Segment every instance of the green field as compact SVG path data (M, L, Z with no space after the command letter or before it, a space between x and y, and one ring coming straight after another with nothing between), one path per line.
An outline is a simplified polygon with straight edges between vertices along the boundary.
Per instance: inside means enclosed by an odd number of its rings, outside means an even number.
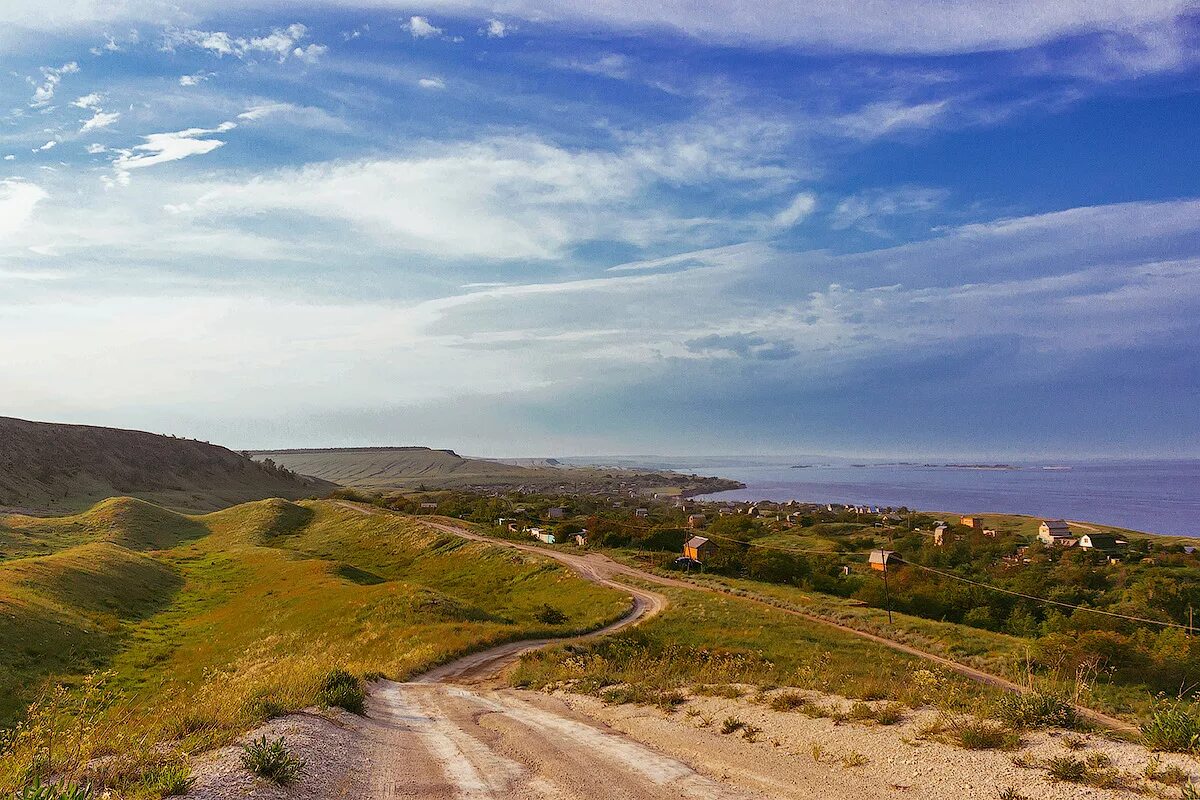
M47 700L35 710L33 724L0 760L0 795L7 795L28 778L30 764L51 733L62 739L65 717L84 718L78 743L36 767L41 773L74 769L86 759L115 752L152 760L163 752L195 753L227 742L271 714L314 704L322 675L339 665L357 674L377 672L401 679L474 649L509 640L592 629L623 614L629 597L584 581L552 561L432 532L411 519L386 514L367 515L331 502L259 501L204 516L185 517L136 500L118 497L77 516L46 520L18 517L0 518L0 643L0 724L12 725L44 685L59 680L78 686L87 672L107 671L103 709L78 709L87 688ZM547 603L567 616L561 624L540 623L537 613Z
M517 684L533 688L564 686L602 696L613 685L635 688L628 696L650 702L678 690L732 684L764 688L781 686L798 687L859 699L891 699L918 706L926 702L918 673L938 681L946 695L974 708L1000 695L1000 691L934 669L927 661L745 599L692 590L655 588L673 601L665 612L629 631L586 644L561 646L525 655L511 679Z

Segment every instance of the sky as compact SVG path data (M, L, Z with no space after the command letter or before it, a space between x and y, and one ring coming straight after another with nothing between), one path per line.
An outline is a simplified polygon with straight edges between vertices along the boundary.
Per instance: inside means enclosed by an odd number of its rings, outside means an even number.
M0 415L170 432L244 448L423 444L483 455L803 453L1021 458L1200 456L1200 5L1172 0L1015 0L1002 6L971 0L832 0L828 2L451 0L447 2L73 0L61 3L5 0L0 22Z

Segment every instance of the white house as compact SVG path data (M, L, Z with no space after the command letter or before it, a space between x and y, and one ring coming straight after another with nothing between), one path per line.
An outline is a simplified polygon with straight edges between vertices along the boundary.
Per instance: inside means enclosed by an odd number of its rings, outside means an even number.
M1067 541L1073 538L1068 526L1064 520L1044 520L1039 527L1038 540L1046 544L1066 544Z

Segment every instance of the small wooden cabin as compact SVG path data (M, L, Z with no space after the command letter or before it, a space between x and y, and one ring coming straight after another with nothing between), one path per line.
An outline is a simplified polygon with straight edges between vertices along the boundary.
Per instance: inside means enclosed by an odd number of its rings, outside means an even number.
M683 556L696 561L703 561L705 557L714 547L708 538L697 536L693 536L685 542L683 550Z

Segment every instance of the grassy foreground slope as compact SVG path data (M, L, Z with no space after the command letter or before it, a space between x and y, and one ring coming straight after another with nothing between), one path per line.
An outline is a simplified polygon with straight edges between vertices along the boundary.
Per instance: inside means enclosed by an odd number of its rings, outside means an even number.
M366 514L329 502L258 501L204 516L184 517L129 498L111 500L82 515L29 524L25 518L0 518L0 524L27 536L26 549L41 542L53 552L0 561L0 725L11 725L47 678L86 686L37 706L29 725L0 759L0 796L7 795L35 772L70 771L89 758L120 753L131 776L171 753L192 753L221 744L273 714L315 703L322 675L337 666L359 674L378 672L400 679L466 652L507 640L594 628L628 609L628 597L583 581L553 562L490 545L437 535L409 518ZM83 730L77 747L40 763L34 753L54 731L61 739L64 727ZM98 668L110 672L104 691L92 691L82 675ZM553 625L539 620L547 603L567 618ZM78 709L83 696L103 695L102 708ZM82 715L83 726L64 726L62 718Z
M327 494L334 486L322 480L305 477L265 465L222 447L198 441L135 431L89 426L34 422L0 416L0 509L63 513L81 511L102 499L115 496L135 496L172 508L190 511L208 511L266 497L300 498Z

